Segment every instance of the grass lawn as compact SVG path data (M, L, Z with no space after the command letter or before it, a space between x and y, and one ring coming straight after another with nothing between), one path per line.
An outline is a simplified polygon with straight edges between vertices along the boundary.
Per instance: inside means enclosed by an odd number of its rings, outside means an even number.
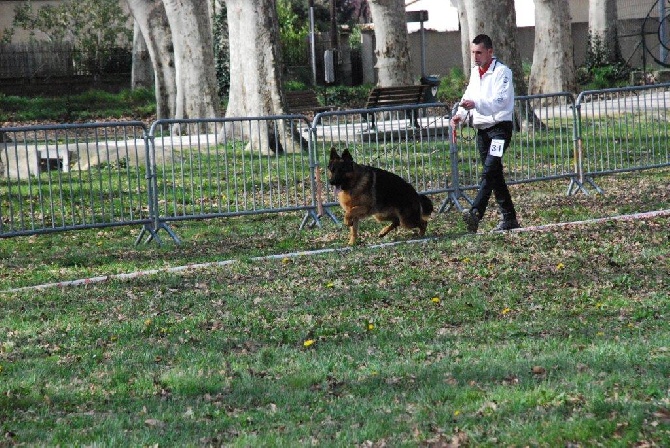
M670 216L611 221L497 235L486 232L498 221L492 206L478 235L469 235L453 209L433 218L426 241L378 247L380 225L369 219L362 226L362 245L344 250L346 230L324 220L323 227L299 231L300 214L280 214L172 224L184 243L174 246L163 232L164 245L132 243L140 229L122 228L0 239L0 382L0 446L69 445L130 446L670 446ZM576 221L670 208L668 169L596 179L606 194L565 196L565 181L512 186L512 192L523 226ZM116 279L74 287L6 292L13 288L149 269L164 271L127 280ZM235 262L172 272L164 269L187 264L227 261ZM333 249L322 254L253 259L311 249ZM382 241L413 239L409 232L400 231Z

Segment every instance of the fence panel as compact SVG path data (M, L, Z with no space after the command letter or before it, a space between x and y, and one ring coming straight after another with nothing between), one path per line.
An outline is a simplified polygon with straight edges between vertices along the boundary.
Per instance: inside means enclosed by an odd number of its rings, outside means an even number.
M668 128L670 120L668 109L670 105L670 84L654 85L581 92L577 99L576 106L578 112L579 140L582 150L584 175L589 176L670 165L670 145Z
M440 209L464 197L462 190L478 188L481 167L473 128L449 129L450 110L444 104L426 104L397 107L322 112L310 123L303 115L185 120L158 120L148 130L142 122L97 123L0 128L0 237L109 226L140 225L153 236L172 221L279 212L304 212L303 227L310 217L318 225L322 205L335 206L337 199L328 185L327 165L331 147L350 150L357 162L389 170L408 180L419 192L431 195L446 193L447 198ZM670 165L667 106L670 84L658 85L584 92L575 101L570 93L516 97L516 121L519 125L504 160L507 179L511 184L561 178L582 181L582 177Z
M156 214L162 222L263 213L304 210L315 216L315 196L309 147L309 124L304 116L280 116L199 120L159 120L152 125L150 133L155 153Z
M417 106L406 106L326 112L316 114L312 124L312 138L316 162L324 171L323 184L328 186L327 168L331 146L341 151L347 147L357 163L369 165L385 169L401 176L415 187L419 193L431 194L447 192L450 166L448 124L450 113L447 107L441 103ZM337 200L331 188L326 188L324 204L328 206L336 205ZM373 125L371 114L377 115Z
M0 145L0 237L77 229L134 224L150 224L147 172L147 152L146 127L140 122L125 122L0 128L0 134L4 140Z
M515 131L510 145L503 158L506 180L511 184L562 178L571 178L575 176L576 170L574 111L574 97L568 93L521 96L515 97ZM481 163L476 146L476 129L459 126L455 131L458 153L459 178L461 187L465 189L473 189L478 187L481 174Z

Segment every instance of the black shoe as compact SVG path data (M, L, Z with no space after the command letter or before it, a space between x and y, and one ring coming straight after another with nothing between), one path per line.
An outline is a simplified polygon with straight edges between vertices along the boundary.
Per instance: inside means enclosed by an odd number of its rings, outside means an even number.
M518 219L513 219L509 220L501 220L497 226L491 231L496 232L498 232L511 230L515 229L520 228L520 226L517 220Z
M462 215L463 219L466 224L468 232L472 233L476 233L478 229L479 223L481 220L480 212L476 209L470 209L464 211Z

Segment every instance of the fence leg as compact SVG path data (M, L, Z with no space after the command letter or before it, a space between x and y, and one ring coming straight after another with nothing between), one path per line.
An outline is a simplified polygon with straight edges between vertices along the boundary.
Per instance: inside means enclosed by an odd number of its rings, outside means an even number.
M300 225L299 230L303 230L307 224L307 223L311 217L312 221L308 226L309 228L313 228L316 226L321 228L321 224L320 217L315 211L310 209L306 212Z
M464 209L459 200L463 199L471 205L472 205L473 201L459 189L449 192L447 198L443 201L438 210L438 213L451 210L454 205L458 211L462 212Z
M450 144L450 152L451 174L453 189L449 192L447 197L438 209L438 213L442 213L446 210L450 210L452 206L455 206L460 213L464 210L459 201L461 199L465 199L471 206L473 202L469 197L465 195L460 187L460 176L458 168L458 148L456 138L456 130L449 126ZM455 105L452 111L452 116L457 112L458 105Z
M145 244L149 242L155 238L159 246L163 244L162 243L155 230L151 228L147 223L142 228L142 229L135 241L135 246L139 245L140 242L147 233L150 234L145 242Z
M159 223L157 228L153 229L149 224L145 224L142 229L135 241L135 246L139 245L140 242L148 232L148 236L144 243L147 244L155 239L158 245L162 247L162 241L158 234L159 229L164 229L177 245L181 245L181 240L167 224L163 223Z
M314 210L309 210L305 215L300 226L300 231L306 226L308 221L311 216L312 222L307 226L310 228L314 228L315 226L322 227L321 219L324 215L328 217L336 224L340 224L338 220L330 210L329 207L323 207L321 214L317 214Z
M604 194L604 190L597 185L591 176L588 176L586 179L587 182L595 189L597 193L602 194Z
M580 191L587 195L591 194L590 193L583 183L574 177L572 177L568 186L566 195L570 196ZM594 188L598 194L603 194L604 190L596 184L592 177L588 176L584 180Z
M156 233L161 229L165 230L177 245L181 245L181 240L171 228L170 226L163 222L162 222L160 223L159 223L158 227L155 232Z
M567 189L566 196L570 196L580 191L587 195L589 195L590 194L588 190L584 187L583 183L573 177L573 178L570 179L570 182Z

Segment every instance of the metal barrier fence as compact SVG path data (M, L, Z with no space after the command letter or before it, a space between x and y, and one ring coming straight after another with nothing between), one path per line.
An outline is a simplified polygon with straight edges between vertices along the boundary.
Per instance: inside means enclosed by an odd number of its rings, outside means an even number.
M130 122L0 128L0 225L0 238L23 235L89 228L129 225L143 226L137 243L148 233L150 242L164 228L177 243L179 239L168 224L176 221L283 212L303 212L302 227L308 224L319 225L324 215L336 220L330 209L337 201L328 185L327 169L330 148L349 149L357 162L393 171L413 184L419 192L431 195L447 193L439 212L468 199L464 191L477 188L481 169L472 128L449 129L450 109L441 103L409 106L324 112L317 114L311 122L301 115L190 120L158 120L148 130L142 122ZM592 176L670 165L666 103L670 84L581 93L576 102L570 93L516 97L516 122L518 127L504 160L508 182L517 183L569 178L568 195L575 186L585 192L584 180L597 188Z
M592 176L665 166L670 164L669 116L668 109L670 102L670 84L655 85L582 92L578 95L575 106L577 112L577 146L582 154L581 167L584 180L600 191Z
M155 192L154 203L158 228L165 228L177 242L178 240L166 224L172 221L291 211L306 211L302 226L312 217L316 222L316 181L313 175L309 147L309 122L301 115L198 120L159 120L152 125L150 132L154 155L152 176Z
M0 145L0 211L0 237L44 233L85 228L107 227L133 224L152 227L146 164L149 150L145 125L139 121L118 123L17 127L0 129L5 142Z
M573 95L568 93L558 93L515 97L515 130L510 147L506 151L503 160L507 184L514 184L564 178L575 179L577 171L577 156L574 150L575 128L575 112ZM476 130L472 128L457 128L455 132L458 162L458 173L451 176L458 176L460 188L465 190L478 188L482 165L476 147Z

